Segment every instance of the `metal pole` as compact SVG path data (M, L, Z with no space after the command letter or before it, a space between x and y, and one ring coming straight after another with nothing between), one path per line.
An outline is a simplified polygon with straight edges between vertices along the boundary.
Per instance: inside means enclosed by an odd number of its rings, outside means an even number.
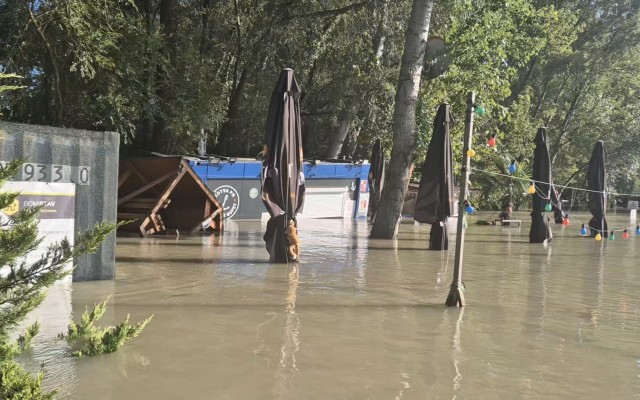
M469 92L467 99L467 107L465 121L462 173L462 182L460 188L458 218L456 242L456 251L455 256L453 281L446 302L446 306L465 306L464 293L464 286L462 282L462 268L465 228L464 230L465 210L465 203L467 199L467 188L470 170L470 158L467 153L472 147L473 121L475 106L475 93Z

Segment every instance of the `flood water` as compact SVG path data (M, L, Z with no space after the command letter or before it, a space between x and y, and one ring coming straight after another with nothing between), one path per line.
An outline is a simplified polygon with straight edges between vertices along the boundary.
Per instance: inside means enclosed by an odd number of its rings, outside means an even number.
M94 282L57 285L39 314L44 329L27 361L33 366L45 363L46 387L59 389L59 399L573 399L640 398L640 238L631 230L631 238L597 241L577 236L583 216L573 216L572 226L553 225L554 239L548 246L528 243L529 224L516 228L468 225L463 276L467 307L460 309L444 307L453 273L454 252L426 251L429 227L403 224L397 241L367 240L367 223L337 220L301 220L302 260L301 265L268 265L260 222L228 223L224 236L171 239L118 239L116 282ZM53 337L67 325L70 311L78 318L84 306L108 297L112 306L105 323L115 324L130 314L133 321L156 315L141 336L112 355L76 359L70 356L67 345ZM628 215L609 217L609 226L629 226ZM519 215L527 223L528 214Z

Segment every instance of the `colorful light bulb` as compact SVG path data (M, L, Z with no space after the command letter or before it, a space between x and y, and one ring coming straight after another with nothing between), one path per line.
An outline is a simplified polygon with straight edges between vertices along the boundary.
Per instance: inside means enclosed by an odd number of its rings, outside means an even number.
M627 229L626 228L623 232L623 239L627 239L629 238L629 234Z
M611 240L611 241L615 240L615 238L614 231L611 231L609 235L609 240Z
M595 237L596 242L597 241L601 241L602 239L602 237L600 233L597 233Z
M465 209L468 215L469 214L473 214L473 213L475 210L475 208L469 204L468 203Z
M580 233L581 235L586 236L588 233L588 231L584 224L583 223L580 231Z
M513 160L512 161L508 168L508 172L511 174L514 174L517 170L516 162L517 161Z
M637 224L636 229L635 231L637 235L640 235L640 225L638 225Z
M544 208L546 212L547 211L548 212L552 210L552 207L551 203L547 203Z
M496 145L496 135L494 134L492 134L489 139L488 138L487 145L490 147L495 147Z
M536 189L534 184L531 184L529 188L528 189L528 194L532 195L536 193Z
M473 158L474 157L476 153L475 150L471 149L468 149L467 152L467 156L471 158Z
M570 224L570 222L569 218L563 218L562 224L566 226Z
M483 116L485 114L485 110L482 106L478 105L476 105L475 108L475 113L479 116Z

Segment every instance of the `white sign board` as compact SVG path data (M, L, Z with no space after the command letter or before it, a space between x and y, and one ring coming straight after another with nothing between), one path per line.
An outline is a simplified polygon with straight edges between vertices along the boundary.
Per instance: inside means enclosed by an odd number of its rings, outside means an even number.
M75 183L55 183L11 181L5 183L0 190L4 192L18 192L19 194L12 204L0 211L0 229L11 229L13 217L17 212L34 207L41 207L38 224L38 235L44 239L39 247L27 256L27 260L34 261L44 253L51 244L59 242L66 237L70 244L74 245L75 207Z
M21 193L11 205L0 211L0 229L11 229L13 216L18 212L33 207L42 207L38 220L38 236L44 238L40 246L26 257L27 265L38 260L51 244L59 242L65 238L74 245L75 203L76 184L70 183L56 183L12 181L6 183L0 188L1 192L17 192ZM41 305L29 315L27 319L21 323L18 332L37 320L40 324L40 339L34 343L33 350L36 357L51 346L50 339L56 337L57 333L65 332L72 311L71 302L71 294L72 276L68 276L53 284L47 291L47 296ZM70 261L68 268L73 267ZM70 367L63 363L64 368Z

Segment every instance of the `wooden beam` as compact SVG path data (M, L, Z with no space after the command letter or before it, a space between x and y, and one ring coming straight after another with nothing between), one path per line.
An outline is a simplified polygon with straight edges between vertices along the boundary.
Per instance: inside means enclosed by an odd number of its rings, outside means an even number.
M222 210L222 208L220 208L216 209L211 215L212 220L214 218L220 214L221 214Z
M204 213L205 219L210 214L211 210L211 206L212 202L208 199L205 199Z
M118 189L125 183L130 176L132 172L131 169L127 169L127 171L126 169L122 175L121 174L118 180Z
M121 205L122 208L127 208L144 209L148 210L152 208L156 203L156 201L150 202L142 202L134 200L128 202Z
M147 220L146 218L140 225L139 228L140 233L141 237L146 237L146 233L145 228Z
M118 206L128 201L133 198L139 194L144 192L151 188L156 186L166 180L176 175L176 171L170 171L170 172L155 180L132 192L124 196L118 200ZM155 209L157 205L154 208L153 212L158 211Z
M125 162L129 167L132 172L145 184L149 182L149 180L140 170L134 163L134 162L130 160L126 160ZM154 189L156 196L160 194L158 191Z
M172 182L165 189L161 195L158 202L151 211L153 213L157 213L160 208L164 208L163 205L169 201L168 197L184 175L185 173L185 168L182 168Z
M205 218L200 221L196 226L191 229L190 230L191 234L197 231L199 227L201 227L204 222L210 218L211 218L211 223L212 223L216 224L214 220L217 215L221 213L222 210L223 209L219 208L214 211L214 213L210 215L206 215Z
M188 174L192 176L198 186L201 187L205 194L211 199L213 204L218 207L221 208L221 207L214 195L209 187L205 185L198 175L193 171L186 161L182 160L183 170L186 170Z
M133 162L129 161L124 162L128 165L130 170L144 183L148 183L149 179L144 176L141 171L137 168Z
M154 213L152 213L149 218L151 223L153 227L156 231L160 231L160 227L156 218L157 215Z
M121 212L117 213L117 219L130 220L137 220L145 217L149 214L145 213L127 213Z

